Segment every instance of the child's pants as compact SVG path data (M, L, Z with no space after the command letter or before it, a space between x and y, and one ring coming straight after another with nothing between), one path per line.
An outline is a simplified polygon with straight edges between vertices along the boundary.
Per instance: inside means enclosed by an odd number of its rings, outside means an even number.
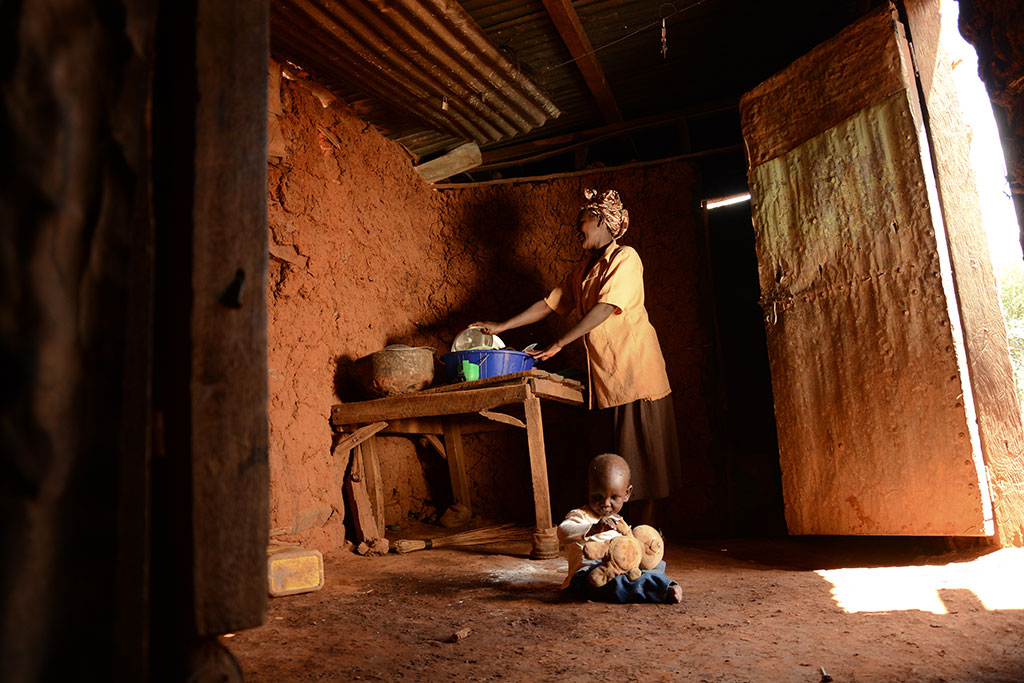
M667 603L669 588L677 584L665 575L666 562L662 561L653 569L643 571L641 576L635 581L629 581L625 574L618 576L599 588L593 586L589 581L589 573L601 565L598 561L589 566L584 566L574 574L567 589L571 592L591 600L618 603Z

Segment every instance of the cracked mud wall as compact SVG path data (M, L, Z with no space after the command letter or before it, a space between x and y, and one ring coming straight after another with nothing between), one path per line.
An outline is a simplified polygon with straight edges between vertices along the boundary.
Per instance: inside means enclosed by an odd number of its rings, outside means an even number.
M707 310L706 267L694 195L698 180L693 169L682 162L533 183L499 185L443 192L440 227L453 262L477 264L475 268L454 272L460 290L476 291L464 301L472 307L458 316L467 321L479 318L498 320L510 317L544 296L561 281L583 254L573 226L587 187L617 189L630 214L630 227L621 242L637 249L644 264L646 305L666 359L679 432L685 488L672 505L678 531L701 533L711 521L713 475L708 458L711 438L708 414L708 370L713 339ZM559 519L570 506L579 506L583 491L579 474L588 457L582 437L583 419L564 424L545 425L554 518ZM515 349L530 343L548 344L576 321L551 315L540 324L507 332L502 338ZM581 342L576 342L540 366L548 370L576 369L585 377L586 365Z
M709 429L704 400L711 332L701 319L702 256L691 190L697 180L689 165L675 164L547 182L437 192L421 181L401 147L385 138L338 101L323 107L313 83L272 79L272 111L268 197L271 260L268 283L271 503L271 529L279 539L298 541L326 550L343 544L346 511L340 485L348 464L346 454L331 454L330 405L362 398L344 372L353 360L393 343L434 346L443 355L455 334L473 320L509 317L545 295L564 275L581 254L572 226L585 186L617 187L631 213L631 229L623 242L637 248L645 262L648 308L663 344L673 388L689 489L680 498L679 511L698 528L710 506ZM464 437L475 514L497 521L531 522L533 512L525 434L513 431ZM446 465L436 454L413 439L390 437L379 440L387 524L401 523L451 501ZM579 466L586 457L580 438L581 415L557 422L552 415L546 431L554 517L558 517L582 495ZM544 323L505 334L505 340L512 348L548 341L572 323L552 316ZM586 368L579 342L545 365L546 369Z
M329 410L340 399L353 400L342 371L350 361L393 343L435 345L438 339L424 332L441 314L424 295L442 282L442 250L434 236L436 197L411 169L411 162L398 145L386 139L337 101L325 107L309 88L297 81L280 80L280 113L272 116L271 152L280 153L280 160L270 164L268 178L268 211L271 259L268 283L270 421L271 435L271 531L327 550L343 543L345 510L341 484L348 463L346 454L332 455ZM394 490L388 497L388 522L396 521L406 511L394 501L425 499L429 493L411 441L386 437L379 449L386 480ZM271 112L276 108L272 91Z

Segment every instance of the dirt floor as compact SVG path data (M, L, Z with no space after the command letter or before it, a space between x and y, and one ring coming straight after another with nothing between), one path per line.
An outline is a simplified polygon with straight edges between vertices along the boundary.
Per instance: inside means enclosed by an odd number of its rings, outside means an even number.
M1024 549L952 551L943 539L806 537L669 544L668 573L684 587L682 605L611 605L570 600L556 589L564 575L565 560L529 560L527 543L475 549L437 549L370 559L344 551L325 560L326 584L320 592L272 599L265 626L224 638L250 681L396 680L723 681L1022 681L1024 670Z

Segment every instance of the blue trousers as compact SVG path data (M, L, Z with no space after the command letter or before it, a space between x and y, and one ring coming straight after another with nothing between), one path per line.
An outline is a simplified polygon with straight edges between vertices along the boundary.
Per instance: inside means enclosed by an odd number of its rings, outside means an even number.
M573 576L567 590L572 593L591 600L616 603L669 603L668 592L670 587L677 584L665 575L666 562L662 561L653 569L643 571L641 576L635 581L629 581L625 574L620 575L599 588L592 586L589 581L589 573L601 565L599 561L581 568Z

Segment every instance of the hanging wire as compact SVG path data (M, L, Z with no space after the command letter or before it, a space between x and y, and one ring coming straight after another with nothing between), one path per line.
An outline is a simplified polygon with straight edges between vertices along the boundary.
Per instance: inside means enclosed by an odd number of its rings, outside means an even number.
M667 2L661 4L659 7L659 16L661 19L661 50L663 59L667 59L667 36L666 21L667 17L678 13L678 11L673 3ZM667 15L663 14L663 10L667 6L672 8L672 14Z
M579 56L561 63L547 67L540 72L542 74L555 69L563 67L632 37L646 30L661 24L662 28L662 43L663 57L667 52L667 45L665 31L666 20L676 15L684 13L708 1L709 0L697 0L678 11L673 3L663 3L659 8L659 18L615 40L609 42ZM666 6L672 7L672 12L668 14L661 14Z

